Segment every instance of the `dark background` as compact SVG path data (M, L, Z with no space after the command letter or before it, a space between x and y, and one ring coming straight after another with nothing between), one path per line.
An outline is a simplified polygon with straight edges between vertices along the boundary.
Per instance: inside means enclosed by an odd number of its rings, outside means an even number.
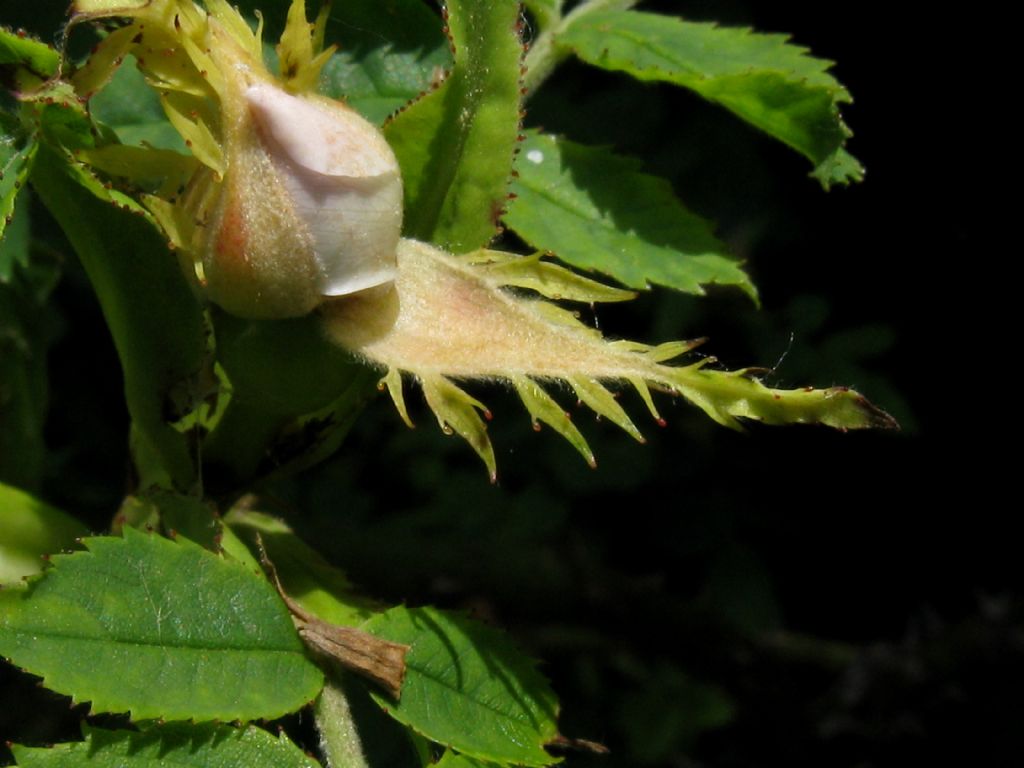
M983 245L996 223L983 192L998 156L991 128L972 97L971 63L984 52L970 19L913 15L881 5L726 2L667 2L644 7L790 34L817 55L837 61L834 72L855 97L843 112L855 135L848 148L868 167L864 184L823 193L804 159L685 92L567 64L530 106L527 123L643 158L646 169L668 177L686 204L718 222L720 235L747 260L764 303L759 312L735 292L715 291L701 301L657 291L626 307L598 310L605 332L652 341L710 335L707 349L730 367L764 365L778 386L852 384L901 421L902 433L844 435L813 428L722 430L685 404L660 400L667 429L644 422L639 401L623 399L650 441L640 447L610 425L576 417L599 457L593 472L549 429L535 435L522 408L506 392L478 390L491 407L500 478L495 488L467 446L436 431L423 405L413 406L418 428L408 432L383 398L371 406L337 458L305 476L265 488L268 505L378 598L465 608L510 630L539 659L562 698L562 732L605 742L610 757L569 756L569 765L621 766L890 765L960 757L985 765L1013 744L1024 715L1019 693L1024 674L1020 571L1005 492L1010 456L992 438L1009 396L995 351L997 303L983 265L1004 255ZM49 465L42 495L103 530L126 487L125 421L117 361L84 277L56 233L49 233L53 251L67 254L53 305L62 323L50 356ZM72 738L80 714L5 666L0 671L0 738L36 743ZM47 3L17 4L0 21L44 31L58 28Z

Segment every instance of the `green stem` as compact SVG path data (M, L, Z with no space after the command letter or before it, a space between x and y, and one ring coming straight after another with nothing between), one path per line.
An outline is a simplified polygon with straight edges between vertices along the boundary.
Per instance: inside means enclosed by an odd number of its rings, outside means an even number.
M566 16L547 26L531 45L525 59L526 73L523 79L523 85L527 92L526 96L527 100L565 59L569 57L572 52L557 45L557 38L576 20L594 12L612 10L627 10L636 4L639 0L586 0Z
M328 676L326 684L314 705L314 714L321 741L321 746L328 768L369 768L353 715L347 698L341 686Z

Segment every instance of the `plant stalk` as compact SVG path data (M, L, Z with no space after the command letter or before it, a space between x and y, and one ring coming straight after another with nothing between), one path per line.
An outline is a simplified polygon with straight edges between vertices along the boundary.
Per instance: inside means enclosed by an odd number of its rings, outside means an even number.
M627 10L636 4L639 0L588 0L579 5L568 14L558 19L541 32L531 46L525 57L526 72L523 79L523 85L526 91L525 100L529 98L563 61L570 56L571 51L557 46L557 38L575 21L591 13L610 10Z

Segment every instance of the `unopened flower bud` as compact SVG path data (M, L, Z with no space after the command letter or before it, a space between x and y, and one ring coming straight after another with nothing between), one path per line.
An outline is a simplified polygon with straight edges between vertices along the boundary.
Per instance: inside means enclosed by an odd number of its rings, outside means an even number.
M377 129L351 109L338 102L313 96L298 98L270 85L256 85L246 90L246 97L266 148L290 197L296 213L310 232L321 279L319 289L323 296L345 295L394 280L402 213L402 188L398 164L391 149Z
M393 281L402 217L402 190L398 163L378 129L343 104L317 96L294 96L272 83L258 82L243 89L243 119L224 128L225 174L201 256L208 296L229 311L246 317L286 317L307 314L326 297L345 295Z
M287 65L279 78L264 67L260 28L255 33L224 0L207 0L205 10L187 0L149 0L136 6L109 8L109 0L76 0L76 10L89 16L126 15L133 23L107 38L76 78L76 87L88 95L104 85L113 67L134 52L147 79L159 89L164 110L194 156L177 164L192 169L187 187L179 192L173 186L147 198L145 202L178 249L184 269L208 298L234 314L249 318L281 318L305 315L329 298L347 295L394 281L402 218L402 183L396 157L378 129L345 104L313 93L331 49L320 51L326 17L322 12L315 25L306 21L304 0L293 0L278 51L279 60ZM175 166L166 178L181 178L182 168ZM148 55L153 44L161 45L161 56Z

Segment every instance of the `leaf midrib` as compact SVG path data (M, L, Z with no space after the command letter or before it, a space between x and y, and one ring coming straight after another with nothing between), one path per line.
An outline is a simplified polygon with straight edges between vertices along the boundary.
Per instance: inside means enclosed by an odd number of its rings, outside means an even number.
M204 651L216 651L249 653L256 652L275 654L284 654L303 655L302 649L269 648L261 646L253 647L245 647L229 645L216 646L212 645L190 645L182 643L166 642L156 642L118 638L86 636L67 633L40 630L32 631L8 627L0 627L0 633L7 633L12 636L41 636L58 640L76 641L86 643L109 644L140 647L165 648L181 650Z

